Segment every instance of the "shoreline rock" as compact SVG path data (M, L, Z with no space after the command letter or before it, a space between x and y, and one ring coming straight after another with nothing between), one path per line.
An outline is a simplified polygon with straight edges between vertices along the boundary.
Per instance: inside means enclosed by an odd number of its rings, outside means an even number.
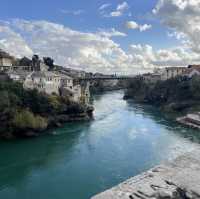
M183 155L177 158L173 161L169 163L160 165L140 175L134 177L110 189L91 198L92 199L199 199L200 197L200 149Z

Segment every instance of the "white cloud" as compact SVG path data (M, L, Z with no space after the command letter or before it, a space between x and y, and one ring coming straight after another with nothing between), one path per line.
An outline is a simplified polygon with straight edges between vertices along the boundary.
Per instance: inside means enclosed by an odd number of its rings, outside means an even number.
M118 17L122 15L122 12L118 11L114 11L110 13L110 17Z
M127 2L123 2L123 3L118 5L117 7L117 11L122 11L122 12L127 9L129 8L129 7Z
M159 17L162 23L170 28L175 32L174 34L178 39L183 41L184 45L186 45L194 51L196 52L200 52L200 36L199 38L200 32L200 1L198 0L159 0L159 1L153 11L154 14Z
M140 29L141 32L145 31L152 28L152 25L148 24L143 24L145 25L140 25L139 29Z
M125 33L117 31L117 30L113 28L109 30L104 30L100 29L97 33L98 34L101 36L108 37L108 38L113 37L118 37L116 36L120 37L124 37L127 36Z
M125 61L128 59L128 55L121 49L119 45L112 40L111 37L116 36L126 36L125 34L115 30L116 29L111 29L107 31L101 30L95 33L87 33L76 31L62 25L49 22L45 21L33 21L21 20L17 19L19 20L14 20L9 23L8 27L14 31L25 41L26 46L30 47L34 53L38 53L42 56L50 56L54 58L57 63L65 66L84 69L89 71L98 72L104 71L109 73L122 70L126 71L128 67ZM127 67L123 68L123 65Z
M111 4L109 3L108 3L101 5L99 8L99 10L103 10L111 6Z
M148 45L142 45L138 44L140 45L131 45L130 50L135 60L141 65L145 66L149 65L150 68L157 67L161 67L180 66L186 66L193 63L195 64L200 62L200 55L197 53L189 51L181 46L169 49L167 49L153 50L152 46Z
M106 30L100 30L95 33L76 31L62 25L45 21L30 21L17 19L7 22L9 23L0 24L0 48L2 48L14 55L21 56L31 56L33 52L43 56L49 56L54 58L57 63L69 67L81 69L94 72L115 73L132 74L144 72L152 70L156 66L163 66L186 65L200 61L200 55L197 53L188 51L186 48L180 47L169 49L154 50L152 46L148 45L131 45L129 50L125 51L117 43L112 40L112 37L117 36L125 36L125 34L114 29Z
M0 49L4 49L4 50L9 52L12 54L18 56L16 57L26 56L30 56L34 53L33 52L30 47L26 44L25 40L19 34L15 32L9 27L5 24L1 24L3 25L0 25Z
M133 21L127 21L125 25L127 27L125 28L132 29L137 29L141 31L139 32L142 32L152 28L152 25L147 24L141 25L140 26L137 22Z
M108 15L103 15L106 17L118 17L123 15L125 11L129 9L129 6L127 2L123 2L123 3L117 5L117 8Z
M139 27L139 25L134 21L130 21L126 22L126 27L129 29L138 29Z
M82 14L86 11L80 9L78 10L72 10L74 11L66 10L61 10L61 13L66 14L73 15L77 16Z

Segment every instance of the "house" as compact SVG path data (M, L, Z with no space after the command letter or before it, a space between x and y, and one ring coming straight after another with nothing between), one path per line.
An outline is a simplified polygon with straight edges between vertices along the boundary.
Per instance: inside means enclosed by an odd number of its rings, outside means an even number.
M48 72L36 71L34 72L33 72L27 76L25 81L24 82L24 88L27 89L36 89L40 92L43 92L49 94L59 94L59 90L61 82L61 77L58 75L52 72L46 71Z
M0 49L0 71L2 71L9 70L10 68L13 64L13 62L14 58L7 53Z
M74 98L75 93L73 81L73 78L69 76L64 73L58 72L60 73L56 73L61 77L60 90L60 94L63 96L67 97L73 101L75 101Z
M89 104L90 93L89 86L90 88L90 83L85 81L79 81L76 77L75 79L67 75L65 75L69 73L67 73L63 71L58 73L61 78L60 91L60 93L61 95L67 97L71 100L75 102L80 102L83 104Z
M183 74L183 76L185 76L191 78L194 76L199 76L200 74L200 65L189 65L188 67Z
M187 67L168 67L161 69L157 69L157 71L156 69L157 73L161 75L161 80L165 80L176 77L176 76L183 75L187 69Z
M73 78L67 75L61 73L57 73L61 78L61 87L66 87L70 89L73 89Z
M27 71L8 71L4 74L7 74L8 78L14 81L18 81L22 83L24 83L24 82L29 74L31 73Z

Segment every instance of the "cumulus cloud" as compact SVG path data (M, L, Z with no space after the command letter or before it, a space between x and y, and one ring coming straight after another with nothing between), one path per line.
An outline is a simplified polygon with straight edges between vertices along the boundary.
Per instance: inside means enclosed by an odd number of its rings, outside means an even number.
M9 52L12 54L17 56L18 57L25 56L29 56L33 54L33 52L30 47L26 44L25 40L21 37L21 35L13 31L11 28L4 24L3 24L1 25L0 26L0 49L4 49L4 50Z
M137 29L141 31L139 32L142 32L152 28L152 25L148 24L140 25L136 22L134 21L127 21L125 25L127 27L125 28L132 29Z
M194 51L199 53L200 51L200 36L199 38L200 32L200 1L198 0L159 0L155 8L153 11L154 14L159 17L162 23L170 28L175 32L174 35L177 38L182 40L184 44L185 45L186 45Z
M130 21L126 22L126 27L129 29L138 29L139 27L139 25L134 21Z
M120 47L120 46L111 39L114 36L126 36L125 34L115 30L116 29L111 29L107 31L101 30L95 33L87 33L73 30L60 24L53 23L46 21L33 21L21 20L19 19L10 21L7 27L15 33L10 39L15 38L16 41L17 35L23 38L24 44L19 46L23 49L27 46L35 53L39 54L42 56L50 56L54 58L57 63L69 67L80 68L88 71L99 72L103 71L109 73L122 70L126 71L128 67L126 63L128 56ZM6 49L10 52L10 47ZM123 65L127 67L123 68ZM16 46L18 45L16 42Z
M19 56L32 56L33 53L37 53L41 56L48 56L53 57L56 63L68 67L77 68L93 72L115 73L128 74L135 74L150 71L156 66L163 66L186 65L200 61L200 57L198 53L189 51L183 47L179 47L166 50L167 49L154 50L152 46L148 45L133 44L127 51L123 50L120 45L113 41L111 37L118 36L127 36L124 34L114 29L106 30L100 30L94 33L88 32L82 32L71 29L63 25L45 21L30 21L17 19L19 20L12 20L6 23L0 25L0 47L14 55Z
M131 45L130 48L130 52L132 55L136 63L137 62L144 67L148 65L149 65L149 68L160 67L180 66L186 66L192 63L196 64L200 62L200 57L198 53L192 52L179 46L174 48L168 49L166 49L154 50L152 46L148 45L142 45L138 44L140 45Z

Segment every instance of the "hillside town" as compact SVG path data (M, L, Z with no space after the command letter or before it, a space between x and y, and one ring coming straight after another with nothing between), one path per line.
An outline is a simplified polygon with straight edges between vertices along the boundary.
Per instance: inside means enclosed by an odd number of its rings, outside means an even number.
M171 67L159 68L155 68L153 73L146 73L141 75L140 77L147 83L154 83L158 81L163 81L180 76L188 78L191 78L196 75L199 76L200 76L200 65L188 65L190 66L181 67L183 66Z
M44 57L42 61L38 55L33 55L32 59L25 57L19 59L12 56L6 52L0 49L0 79L10 79L14 81L21 82L25 89L35 89L41 92L48 94L55 94L67 97L71 100L83 104L89 104L90 93L89 90L89 82L83 82L78 81L79 78L83 78L92 74L90 74L83 71L75 70L69 68L65 68L60 66L55 66L52 59L48 57Z
M17 58L4 51L0 49L0 79L10 79L14 81L21 82L25 89L35 89L41 92L48 94L55 94L68 97L70 100L84 104L89 104L90 94L90 81L80 81L80 79L88 78L101 77L103 76L101 73L88 73L84 71L80 70L76 70L71 68L67 68L62 66L54 65L54 60L49 57L45 57L44 56L42 60L38 55L33 55L32 59L25 57L21 58ZM152 73L147 73L139 75L136 75L136 77L144 81L148 84L154 84L158 81L163 81L180 76L187 78L191 78L194 76L200 76L200 65L190 65L186 67L180 66L175 67L155 68ZM107 77L114 76L116 75L103 75ZM109 82L106 83L111 85L113 81Z

